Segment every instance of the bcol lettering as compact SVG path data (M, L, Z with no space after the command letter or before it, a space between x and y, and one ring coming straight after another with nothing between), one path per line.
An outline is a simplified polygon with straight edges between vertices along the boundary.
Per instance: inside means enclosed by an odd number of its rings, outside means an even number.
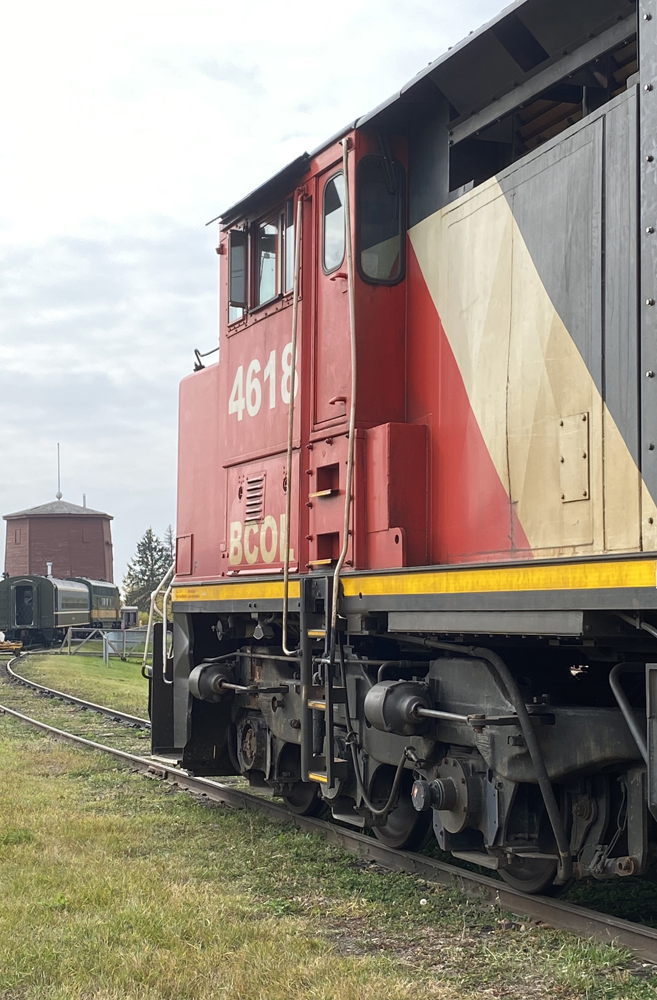
M259 561L269 564L274 563L278 551L279 562L284 562L287 537L286 515L281 513L278 525L273 515L267 515L260 525L250 522L244 525L240 521L230 522L229 539L229 562L231 566L237 566L245 562L251 566ZM289 560L294 560L294 550L289 548Z

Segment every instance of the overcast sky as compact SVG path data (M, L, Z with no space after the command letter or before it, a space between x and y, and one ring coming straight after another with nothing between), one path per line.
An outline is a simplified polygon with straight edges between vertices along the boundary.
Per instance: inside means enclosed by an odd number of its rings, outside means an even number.
M177 384L192 368L194 347L207 350L216 345L218 325L216 227L204 224L305 150L313 148L357 116L375 107L447 48L494 15L504 4L499 0L353 0L339 6L265 0L114 0L110 3L0 1L0 515L50 501L56 492L56 441L62 445L63 498L112 513L116 580L120 582L140 536L149 525L160 535L175 518Z

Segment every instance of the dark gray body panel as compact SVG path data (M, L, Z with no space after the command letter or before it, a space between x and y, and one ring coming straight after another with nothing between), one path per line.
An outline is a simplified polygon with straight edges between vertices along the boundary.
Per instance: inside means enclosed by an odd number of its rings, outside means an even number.
M547 293L579 350L598 388L602 391L602 360L601 337L602 313L601 291L602 279L602 229L603 123L599 118L568 129L553 143L524 158L499 176L499 184L511 207L514 217Z
M604 399L621 433L632 456L639 466L639 342L637 264L637 89L635 85L622 99L609 106L605 119L604 256L604 357L603 361Z
M547 293L581 355L635 461L639 460L637 281L636 229L637 225L636 181L636 87L631 89L497 177Z
M634 460L639 463L637 212L636 160L637 136L636 87L631 89L497 177L548 295L578 349Z

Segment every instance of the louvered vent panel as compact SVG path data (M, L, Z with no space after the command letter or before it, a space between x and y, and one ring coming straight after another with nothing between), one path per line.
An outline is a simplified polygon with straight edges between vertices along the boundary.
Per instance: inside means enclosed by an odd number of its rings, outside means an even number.
M246 511L245 522L252 522L262 520L264 513L264 499L265 479L264 475L246 478Z

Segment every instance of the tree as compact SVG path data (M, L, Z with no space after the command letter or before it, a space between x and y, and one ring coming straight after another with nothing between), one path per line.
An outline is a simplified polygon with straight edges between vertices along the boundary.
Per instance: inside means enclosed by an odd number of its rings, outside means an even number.
M128 564L127 571L123 581L124 600L127 605L135 605L142 611L149 611L151 593L158 585L172 564L170 549L149 527L137 544L137 549L134 557Z
M175 560L175 535L173 526L169 524L165 532L164 541L164 546L166 550L170 566Z

